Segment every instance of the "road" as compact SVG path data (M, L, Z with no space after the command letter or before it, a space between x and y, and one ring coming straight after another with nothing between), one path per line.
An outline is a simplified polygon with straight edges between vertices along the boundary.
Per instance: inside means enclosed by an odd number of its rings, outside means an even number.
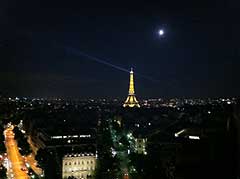
M129 161L127 152L125 148L123 148L123 144L120 142L120 138L122 137L117 136L116 132L113 128L112 124L110 123L109 122L109 127L113 144L114 150L115 148L117 158L120 160L120 164L121 174L123 179L129 179L130 177L129 178L128 165Z
M33 154L31 154L26 157L26 161L27 161L34 172L38 175L42 175L43 173L42 169L38 167L37 166L37 161L35 159L35 155Z
M6 145L8 159L10 163L10 167L8 168L8 172L12 178L17 179L28 179L30 178L27 174L26 172L21 170L22 167L25 166L23 159L20 153L18 148L17 143L14 138L13 126L6 128L4 132L5 138L5 147Z
M41 175L43 175L43 170L41 168L37 167L37 161L35 159L36 153L37 155L38 148L35 146L30 137L28 137L28 140L27 140L30 145L31 148L33 152L29 155L26 158L25 156L25 161L29 163L30 166L35 173L40 176Z

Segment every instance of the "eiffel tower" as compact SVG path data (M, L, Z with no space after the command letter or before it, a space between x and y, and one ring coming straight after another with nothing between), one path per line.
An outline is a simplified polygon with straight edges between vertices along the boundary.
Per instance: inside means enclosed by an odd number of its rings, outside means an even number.
M131 67L130 76L129 91L128 96L123 105L123 107L140 107L139 103L136 98L135 94L134 85L133 70Z

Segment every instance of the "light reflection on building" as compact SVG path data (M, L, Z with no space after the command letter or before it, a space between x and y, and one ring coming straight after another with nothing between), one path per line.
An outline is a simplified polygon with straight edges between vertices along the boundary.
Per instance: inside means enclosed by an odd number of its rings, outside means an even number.
M92 153L83 153L81 154L76 154L66 155L63 157L62 164L62 178L65 179L72 176L78 179L85 179L89 177L93 176L93 173L96 167L96 163L97 157Z

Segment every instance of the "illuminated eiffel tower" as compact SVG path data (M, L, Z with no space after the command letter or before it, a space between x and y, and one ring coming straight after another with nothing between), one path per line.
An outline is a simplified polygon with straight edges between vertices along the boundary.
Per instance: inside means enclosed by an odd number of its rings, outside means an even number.
M134 85L133 70L131 67L130 76L129 91L128 96L123 105L123 107L140 107L139 103L136 98L135 94Z

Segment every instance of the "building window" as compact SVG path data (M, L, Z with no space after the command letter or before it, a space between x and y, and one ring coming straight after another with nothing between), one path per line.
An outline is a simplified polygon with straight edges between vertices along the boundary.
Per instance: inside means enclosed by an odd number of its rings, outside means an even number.
M84 161L82 161L82 165L84 165Z
M75 165L78 163L74 162L74 166Z
M71 165L71 162L69 162L69 165Z
M93 161L91 161L91 164L93 164Z
M89 164L89 161L87 161L87 164Z

